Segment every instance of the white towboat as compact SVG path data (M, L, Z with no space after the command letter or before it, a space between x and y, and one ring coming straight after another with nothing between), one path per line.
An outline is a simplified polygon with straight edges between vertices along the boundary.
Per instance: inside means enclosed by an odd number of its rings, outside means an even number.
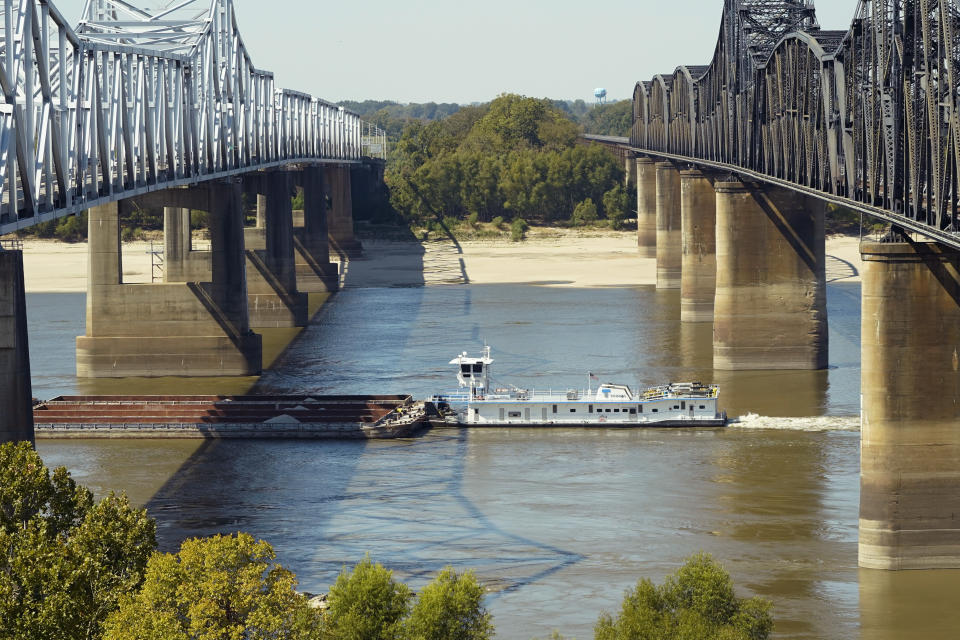
M493 361L490 354L490 346L486 346L480 358L470 358L465 351L449 363L458 367L457 374L460 390L455 393L436 395L428 399L445 417L447 423L462 426L577 426L600 427L717 427L726 425L727 415L718 408L718 386L695 383L673 383L649 388L635 394L626 385L606 383L593 390L588 373L588 391L541 392L513 387L491 388L491 368Z

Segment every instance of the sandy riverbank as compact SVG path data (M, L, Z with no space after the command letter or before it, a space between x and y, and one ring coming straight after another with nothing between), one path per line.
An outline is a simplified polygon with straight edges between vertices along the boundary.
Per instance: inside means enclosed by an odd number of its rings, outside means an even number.
M632 233L552 231L547 236L535 235L523 243L504 241L466 241L458 244L448 240L422 243L365 240L365 258L346 264L344 280L347 287L417 286L421 285L523 283L551 286L587 287L654 285L656 276L655 260L637 258L635 237ZM24 244L25 279L27 292L85 292L87 273L87 245L28 239ZM857 237L838 236L827 239L827 281L859 281L861 268ZM123 244L123 276L126 283L149 283L153 269L149 242L132 242Z

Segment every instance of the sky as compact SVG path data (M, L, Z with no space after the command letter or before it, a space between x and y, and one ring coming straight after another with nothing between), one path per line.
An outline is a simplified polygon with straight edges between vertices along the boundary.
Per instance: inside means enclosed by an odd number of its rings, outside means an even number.
M485 0L466 2L455 0L234 0L240 31L256 66L275 73L277 86L299 90L331 101L385 99L401 102L485 102L506 91L536 97L592 101L594 88L605 87L611 100L631 98L634 84L683 65L709 64L717 39L724 0ZM822 29L849 29L858 0L819 0L815 5ZM73 21L79 15L84 0L52 0L65 16ZM132 4L150 7L150 0L133 0Z

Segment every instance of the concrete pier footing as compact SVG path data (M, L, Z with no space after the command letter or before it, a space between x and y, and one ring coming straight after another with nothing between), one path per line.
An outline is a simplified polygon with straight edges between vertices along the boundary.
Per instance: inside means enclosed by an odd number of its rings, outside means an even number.
M167 201L175 207L209 211L211 242L210 262L211 282L147 284L124 284L122 278L120 243L119 202L89 209L88 279L85 335L77 338L77 376L82 377L234 376L259 374L262 367L261 337L250 331L246 304L241 201L239 184L234 182L215 182L185 189L175 189L150 195L154 202Z
M759 370L824 369L828 364L828 343L825 270L824 204L812 198L779 188L734 182L716 182L716 217L717 267L714 318L714 368L722 370Z
M637 157L636 162L638 253L641 258L656 258L657 250L657 197L656 164L652 159L645 157Z
M298 290L294 245L293 216L291 199L292 189L291 177L288 172L278 171L263 175L260 183L265 196L263 210L264 228L244 228L246 255L246 273L250 326L256 328L298 327L307 325L308 319L308 299L306 294Z
M656 288L661 289L681 289L682 258L682 235L680 173L671 162L661 162L656 164L656 243L657 275Z
M34 441L34 429L32 409L32 396L22 252L0 250L0 442Z
M960 271L960 253L930 243L865 243L860 246L863 259L862 312L862 405L859 563L861 567L883 569L960 568L960 403Z
M354 231L353 206L350 166L328 166L326 170L326 178L329 189L330 201L330 208L328 218L329 237L333 249L347 256L354 257L361 255L362 251L362 244L355 238Z
M681 294L681 322L712 322L716 287L716 195L711 176L699 170L681 171L682 263Z

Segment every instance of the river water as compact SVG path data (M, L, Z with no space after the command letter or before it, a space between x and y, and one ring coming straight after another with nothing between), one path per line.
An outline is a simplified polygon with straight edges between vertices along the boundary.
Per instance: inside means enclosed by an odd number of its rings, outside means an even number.
M721 383L723 407L743 420L727 430L439 430L418 439L385 442L41 441L38 448L49 465L66 465L78 480L98 491L124 490L157 520L161 548L171 551L186 537L243 530L272 542L282 562L297 572L304 590L323 593L342 567L356 562L367 552L417 589L446 564L474 569L490 589L488 602L500 638L527 640L559 630L568 637L588 639L600 611L617 609L625 589L644 576L658 581L698 550L709 551L729 569L742 593L773 599L779 638L955 638L960 624L960 571L884 573L856 566L859 450L859 284L829 285L831 369L820 372L723 373L711 370L711 326L679 324L679 294L644 288L575 289L526 285L497 285L348 289L334 296L255 387L258 391L301 393L411 393L419 397L455 386L450 360L459 350L478 351L485 340L493 346L495 378L531 388L584 387L589 369L605 380L635 385L688 378ZM83 330L83 295L38 294L28 295L35 396L78 392L223 389L227 381L130 381L82 387L73 376L73 338ZM229 381L233 392L252 381Z

